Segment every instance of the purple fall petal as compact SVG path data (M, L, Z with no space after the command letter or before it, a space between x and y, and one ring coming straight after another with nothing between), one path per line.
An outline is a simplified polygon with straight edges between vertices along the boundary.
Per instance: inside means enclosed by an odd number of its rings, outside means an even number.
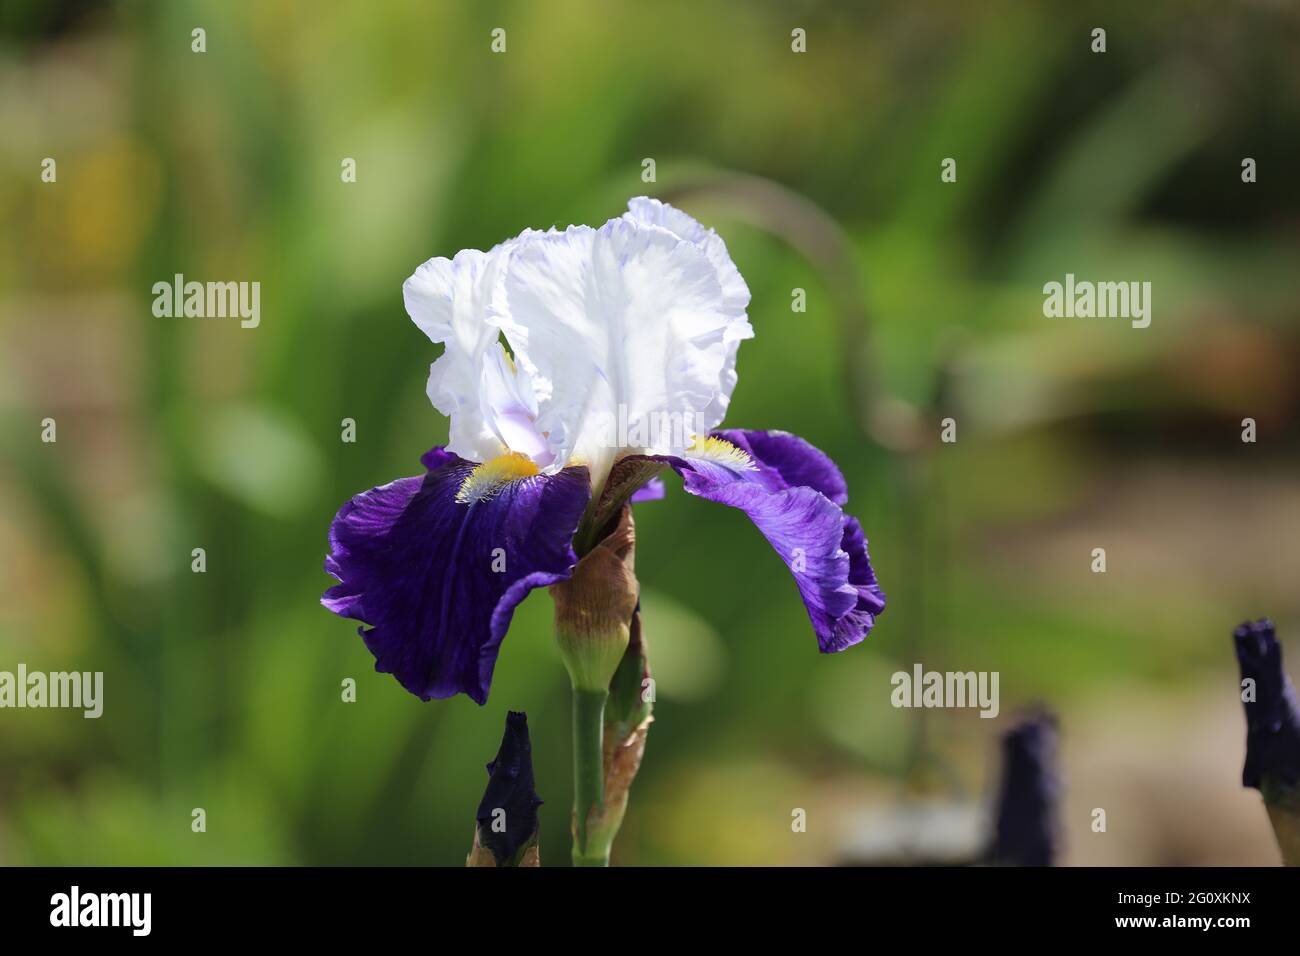
M836 465L825 453L801 437L785 431L773 430L769 431L730 429L714 431L713 436L720 438L748 453L759 466L759 470L773 476L773 481L781 487L808 487L819 492L841 507L848 502L847 483Z
M469 502L457 502L457 492L474 465L438 448L421 458L430 469L424 476L400 479L356 496L339 511L332 524L325 570L340 582L326 591L321 603L334 613L370 624L358 630L376 660L376 671L393 674L407 690L425 700L465 693L480 704L485 703L499 647L516 607L530 591L568 577L577 558L570 542L591 494L586 469L571 468L553 476L534 476L506 482L494 494Z
M823 452L796 436L784 432L728 430L713 434L749 454L756 468L739 469L724 461L700 457L664 459L681 475L686 492L743 510L791 569L823 653L838 652L863 640L886 604L870 564L866 539L859 524L839 507L847 500L847 486L837 467Z
M858 597L854 608L836 622L835 635L829 645L822 648L829 652L841 650L861 641L874 626L876 616L884 611L886 599L877 582L874 571L870 563L867 540L858 520L846 514L843 518L843 536L840 547L850 555L849 583L857 590Z

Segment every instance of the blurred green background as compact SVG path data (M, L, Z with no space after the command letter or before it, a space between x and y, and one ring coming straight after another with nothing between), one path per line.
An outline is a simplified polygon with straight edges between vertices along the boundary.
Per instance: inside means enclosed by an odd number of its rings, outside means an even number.
M543 809L542 863L568 863L569 688L550 636L550 597L536 592L517 613L485 708L465 698L422 704L374 667L352 626L319 607L328 520L351 493L418 471L418 455L447 436L423 389L434 348L404 315L400 284L424 258L495 243L527 227L603 222L641 192L665 196L721 232L752 291L755 339L743 346L729 426L786 428L810 438L843 465L890 607L867 642L840 655L820 656L788 572L742 515L681 494L639 508L638 568L660 699L615 863L776 865L957 857L981 841L996 770L996 740L1020 708L1041 701L1061 715L1066 863L1276 863L1259 795L1239 787L1244 734L1229 632L1242 618L1273 615L1300 677L1300 495L1296 440L1300 240L1300 18L1291 4L870 4L674 2L5 2L0 34L0 669L103 670L104 717L54 710L0 710L0 864L460 864L507 708L528 711ZM918 660L930 669L999 671L1002 715L892 709L890 674ZM1153 324L1044 318L1041 285L1064 277L1153 282ZM261 324L153 317L151 286L179 272L193 279L261 281ZM958 442L937 443L941 418L957 419ZM1257 159L1259 182L1241 182L1242 157ZM489 51L492 28L507 29L507 53ZM192 548L207 549L207 573L190 572ZM943 158L958 160L957 183L939 181ZM1107 573L1089 571L1094 547L1107 548ZM792 28L807 30L807 54L791 53ZM356 419L357 443L340 442L341 419ZM1258 420L1258 443L1240 441L1246 416ZM57 159L57 183L40 181L43 158ZM207 810L207 833L190 832L194 807ZM340 182L343 158L356 159L357 183ZM791 289L807 290L807 312L791 312ZM808 832L791 832L792 809L807 810ZM1107 29L1107 53L1089 50L1096 26ZM357 679L357 703L339 699L345 677ZM1107 832L1091 832L1093 807L1107 810ZM45 417L57 420L57 443L40 442ZM207 53L191 52L193 28L206 29ZM645 157L656 159L657 183L640 180Z

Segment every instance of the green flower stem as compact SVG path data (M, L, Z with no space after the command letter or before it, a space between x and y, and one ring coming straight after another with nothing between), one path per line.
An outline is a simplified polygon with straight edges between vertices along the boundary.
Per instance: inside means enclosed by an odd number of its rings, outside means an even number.
M588 830L593 811L599 818L604 809L604 779L605 775L603 749L604 709L608 693L604 691L583 690L575 688L573 692L573 729L574 759L573 862L575 866L608 866L611 840L596 839Z
M579 866L608 866L611 845L620 827L627 800L627 791L643 751L644 725L627 726L626 716L630 711L621 682L615 689L612 726L605 725L612 682L629 652L636 620L639 587L633 570L635 534L630 507L624 505L616 526L578 562L570 578L556 583L550 589L555 605L555 638L573 689L573 726L574 758L573 863ZM639 675L645 658L638 638L634 664Z

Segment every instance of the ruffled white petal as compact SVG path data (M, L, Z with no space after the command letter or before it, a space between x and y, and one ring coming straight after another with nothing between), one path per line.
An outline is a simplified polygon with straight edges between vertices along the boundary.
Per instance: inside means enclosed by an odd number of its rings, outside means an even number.
M404 303L413 321L433 342L445 345L444 352L431 366L426 390L433 405L450 419L448 450L471 461L484 461L501 453L501 444L482 413L481 392L484 362L490 347L497 344L501 330L489 320L489 309L509 247L503 243L490 251L462 250L452 259L437 257L424 262L403 285Z
M505 358L500 346L501 328L496 314L504 269L515 244L541 232L526 229L519 237L497 245L488 251L462 250L452 259L436 257L424 262L403 285L404 304L413 321L433 342L445 345L443 353L431 366L426 390L433 405L450 419L448 450L470 461L486 461L514 448L503 436L503 430L516 434L509 421L518 416L518 388L495 371L499 358ZM526 436L515 435L523 443Z
M679 238L701 247L717 271L724 298L724 308L748 334L737 333L738 339L751 338L753 333L744 315L752 297L746 283L728 254L724 240L713 230L705 227L686 213L651 197L635 197L628 202L629 210L623 218L667 229Z
M537 390L527 370L517 370L500 344L495 342L487 351L484 358L481 393L483 418L495 437L508 449L525 455L541 468L555 463L555 454L548 448L546 437L540 432L536 423L538 415Z
M582 226L544 233L530 230L486 253L468 249L450 260L435 257L422 265L403 285L406 308L417 325L446 351L431 367L428 390L434 405L451 419L449 451L473 461L485 461L507 450L523 454L549 474L572 464L587 464L598 487L620 453L681 454L694 438L719 425L736 382L735 363L739 343L753 334L745 315L750 293L719 237L682 212L653 199L633 199L628 213L598 229ZM513 362L499 343L503 333L514 355Z
M685 240L666 228L621 217L596 230L584 226L532 238L516 246L505 274L502 325L518 363L549 396L539 402L537 425L555 456L554 469L571 462L589 465L594 483L600 486L619 452L681 453L694 436L716 424L707 414L735 382L727 373L736 315L725 297L718 270L701 244Z
M727 328L727 353L719 392L704 414L708 422L707 429L712 429L722 422L737 380L736 367L737 354L741 342L754 336L754 332L745 315L751 296L747 285L728 254L724 240L713 230L705 227L686 213L651 197L637 197L629 200L629 210L624 217L669 229L680 238L701 247L715 268L723 291L725 310L733 317Z

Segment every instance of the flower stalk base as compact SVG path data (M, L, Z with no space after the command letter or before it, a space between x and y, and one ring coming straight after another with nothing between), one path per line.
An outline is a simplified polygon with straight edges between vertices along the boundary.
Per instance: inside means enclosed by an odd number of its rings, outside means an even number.
M623 821L631 785L641 764L653 696L639 614L639 587L634 572L635 533L630 507L624 507L612 532L580 560L571 578L550 588L556 605L556 635L573 687L574 804L572 820L574 866L608 866L611 848Z

